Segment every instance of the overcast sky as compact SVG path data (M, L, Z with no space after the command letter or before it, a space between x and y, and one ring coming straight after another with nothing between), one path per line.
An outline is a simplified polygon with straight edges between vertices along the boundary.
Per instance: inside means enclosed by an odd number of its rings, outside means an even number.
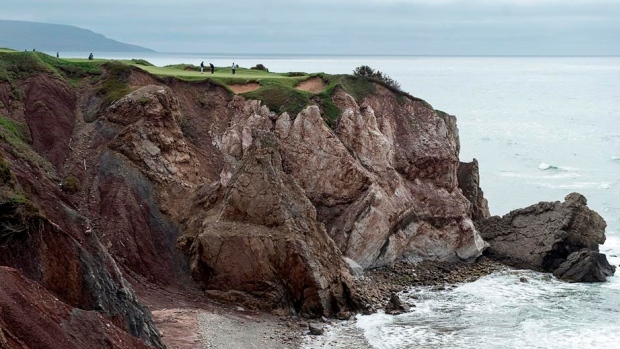
M385 55L410 54L433 55L620 55L620 0L311 0L228 0L53 0L2 0L0 19L23 20L72 25L95 31L115 40L147 47L162 52L332 54L362 54Z

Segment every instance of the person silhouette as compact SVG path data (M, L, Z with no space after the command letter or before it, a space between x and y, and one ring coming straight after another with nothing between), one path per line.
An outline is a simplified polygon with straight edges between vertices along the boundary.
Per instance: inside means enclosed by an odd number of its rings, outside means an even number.
M232 68L232 74L234 75L236 71L236 66L234 62L233 61Z
M204 66L204 62L202 61L200 65L200 73L203 74Z
M209 63L210 67L211 74L214 74L214 65L211 63Z

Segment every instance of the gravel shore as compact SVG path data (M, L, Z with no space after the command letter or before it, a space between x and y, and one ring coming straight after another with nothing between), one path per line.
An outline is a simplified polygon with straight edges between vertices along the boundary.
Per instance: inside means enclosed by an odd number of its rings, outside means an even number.
M309 325L316 328L339 326L340 320L332 319L324 319L308 320L293 316L279 316L246 310L240 307L211 305L207 310L194 307L186 308L161 309L153 311L154 320L163 335L163 339L169 349L235 349L244 348L297 349L302 347L303 343L314 342L309 339ZM482 257L478 262L469 265L443 262L424 262L413 265L406 263L397 263L392 266L365 271L363 276L355 279L357 294L363 307L362 312L368 314L384 309L392 294L404 291L410 287L429 286L441 290L449 289L457 284L474 281L478 278L507 267ZM342 347L336 342L330 342L337 339L325 338L323 347ZM360 342L357 348L365 348L362 335L358 335Z

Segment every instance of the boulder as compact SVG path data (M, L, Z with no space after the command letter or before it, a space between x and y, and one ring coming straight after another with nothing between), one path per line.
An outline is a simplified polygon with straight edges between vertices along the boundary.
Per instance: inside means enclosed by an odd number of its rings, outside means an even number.
M385 307L385 313L388 314L392 315L396 315L408 312L410 309L409 305L405 304L396 293L391 293L390 298L388 302Z
M606 277L613 276L616 267L609 264L604 254L599 253L591 250L582 250L580 251L571 253L566 260L553 272L554 276L565 280L577 282L601 282L606 281Z
M323 335L324 333L324 327L320 325L311 323L309 324L308 325L309 333L312 335Z
M604 243L606 223L600 215L588 208L586 198L577 192L567 195L564 202L541 202L523 209L514 210L502 217L495 216L476 222L477 227L483 237L490 245L486 252L489 257L512 266L542 271L553 272L558 277L572 281L605 281L606 276L613 275L614 269L607 262L605 255L599 253L598 246Z

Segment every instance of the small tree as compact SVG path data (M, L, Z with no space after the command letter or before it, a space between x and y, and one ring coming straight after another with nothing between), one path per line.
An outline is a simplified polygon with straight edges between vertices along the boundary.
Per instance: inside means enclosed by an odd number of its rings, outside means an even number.
M356 76L366 77L372 79L377 80L396 90L400 90L400 85L398 82L387 75L366 65L362 65L354 69L353 74Z

